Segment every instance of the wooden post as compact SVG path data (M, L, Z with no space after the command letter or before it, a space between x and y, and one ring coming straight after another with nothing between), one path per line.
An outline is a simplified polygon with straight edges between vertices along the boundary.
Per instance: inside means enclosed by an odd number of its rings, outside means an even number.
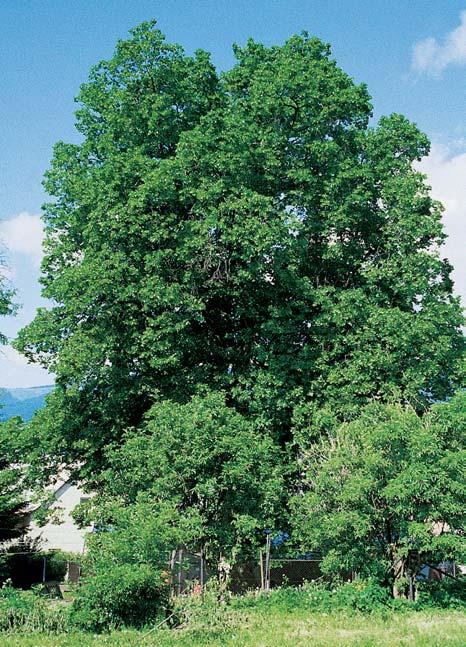
M271 539L270 534L271 533L267 534L266 547L266 557L265 580L265 590L269 592L270 586L270 557Z
M179 560L178 583L178 594L180 595L182 591L182 565L183 553L183 549L180 549L179 552L178 556Z
M201 593L203 592L204 584L204 548L202 545L200 553L200 579Z
M43 559L43 563L42 578L42 582L45 583L46 579L46 558L44 555Z
M413 576L411 572L409 572L408 577L409 587L408 598L409 596L409 601L414 601L414 593Z
M177 550L172 550L169 564L170 572L170 595L173 595L175 591L174 584L174 573L176 554Z
M262 550L259 550L259 555L260 575L261 591L264 591L265 586L264 579L264 572L263 555Z

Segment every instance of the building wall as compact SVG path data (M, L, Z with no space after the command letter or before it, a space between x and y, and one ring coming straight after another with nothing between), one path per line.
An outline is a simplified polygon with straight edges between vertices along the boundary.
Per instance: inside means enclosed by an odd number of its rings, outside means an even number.
M32 516L29 535L31 538L40 540L40 550L58 549L67 552L83 553L85 548L85 535L92 530L91 528L81 529L77 527L71 515L72 511L81 501L84 496L85 496L78 486L70 482L66 482L55 491L54 495L56 502L52 507L59 517L59 523L52 518L56 516L55 513L51 519L45 526L39 527L34 521Z

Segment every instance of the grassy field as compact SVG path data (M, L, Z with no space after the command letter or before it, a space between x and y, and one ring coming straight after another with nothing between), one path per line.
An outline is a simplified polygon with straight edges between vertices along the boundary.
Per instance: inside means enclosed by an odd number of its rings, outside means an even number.
M418 647L443 646L465 647L466 643L466 614L456 611L442 611L438 610L367 615L343 613L328 614L314 613L300 609L293 611L269 608L265 609L236 609L222 615L223 619L221 627L215 618L210 622L204 620L184 629L161 629L151 632L121 631L101 636L81 633L55 636L35 635L0 635L1 647L173 647L234 646L255 647L301 646L324 647L356 646L361 647L378 647L406 645Z

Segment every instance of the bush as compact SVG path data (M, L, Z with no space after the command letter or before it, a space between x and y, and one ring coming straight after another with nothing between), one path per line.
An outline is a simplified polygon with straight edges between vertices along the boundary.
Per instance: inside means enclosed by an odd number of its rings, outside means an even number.
M140 628L163 614L166 607L168 596L168 591L160 573L149 565L141 564L128 564L116 566L112 564L107 571L99 573L88 579L79 589L71 610L71 622L81 629L93 631L101 631L124 626Z
M311 611L330 612L337 610L357 611L366 613L383 610L392 607L395 602L391 597L387 590L372 580L357 580L350 583L343 583L333 584L318 582L307 583L301 587L281 587L270 591L267 595L255 596L250 595L239 598L234 601L235 606L242 607L253 607L257 608L266 607L278 608L284 611L289 612L299 608L305 608Z
M340 608L354 610L362 612L370 612L383 609L392 606L393 600L387 588L383 587L373 580L356 580L353 582L344 584L336 588L332 593L331 601L334 608Z
M463 576L457 579L446 578L442 580L434 580L418 583L418 595L417 606L424 608L428 607L447 608L466 609L466 577Z
M405 600L392 598L388 589L378 584L376 580L366 579L358 579L353 582L333 584L321 582L311 582L299 587L281 587L259 596L251 594L232 599L232 604L237 608L274 608L289 612L298 608L329 613L336 611L345 611L366 613L401 610L410 608L419 610L427 608L447 608L464 609L466 605L466 595L465 576L456 580L447 578L440 581L430 581L418 583L418 598L414 604Z
M27 633L35 632L54 633L62 633L67 631L68 625L68 614L67 609L56 605L52 607L47 599L33 591L23 591L6 584L0 590L0 631Z

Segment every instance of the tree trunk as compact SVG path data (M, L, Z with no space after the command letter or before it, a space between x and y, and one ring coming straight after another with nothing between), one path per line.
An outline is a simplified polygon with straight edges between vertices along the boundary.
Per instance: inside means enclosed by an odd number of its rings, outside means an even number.
M392 568L393 577L392 586L392 594L395 599L407 597L407 561L405 557L399 558Z
M393 578L392 585L392 594L395 599L402 598L414 601L416 597L416 582L415 575L418 569L420 561L418 553L409 553L407 557L398 558L393 564L392 569Z

